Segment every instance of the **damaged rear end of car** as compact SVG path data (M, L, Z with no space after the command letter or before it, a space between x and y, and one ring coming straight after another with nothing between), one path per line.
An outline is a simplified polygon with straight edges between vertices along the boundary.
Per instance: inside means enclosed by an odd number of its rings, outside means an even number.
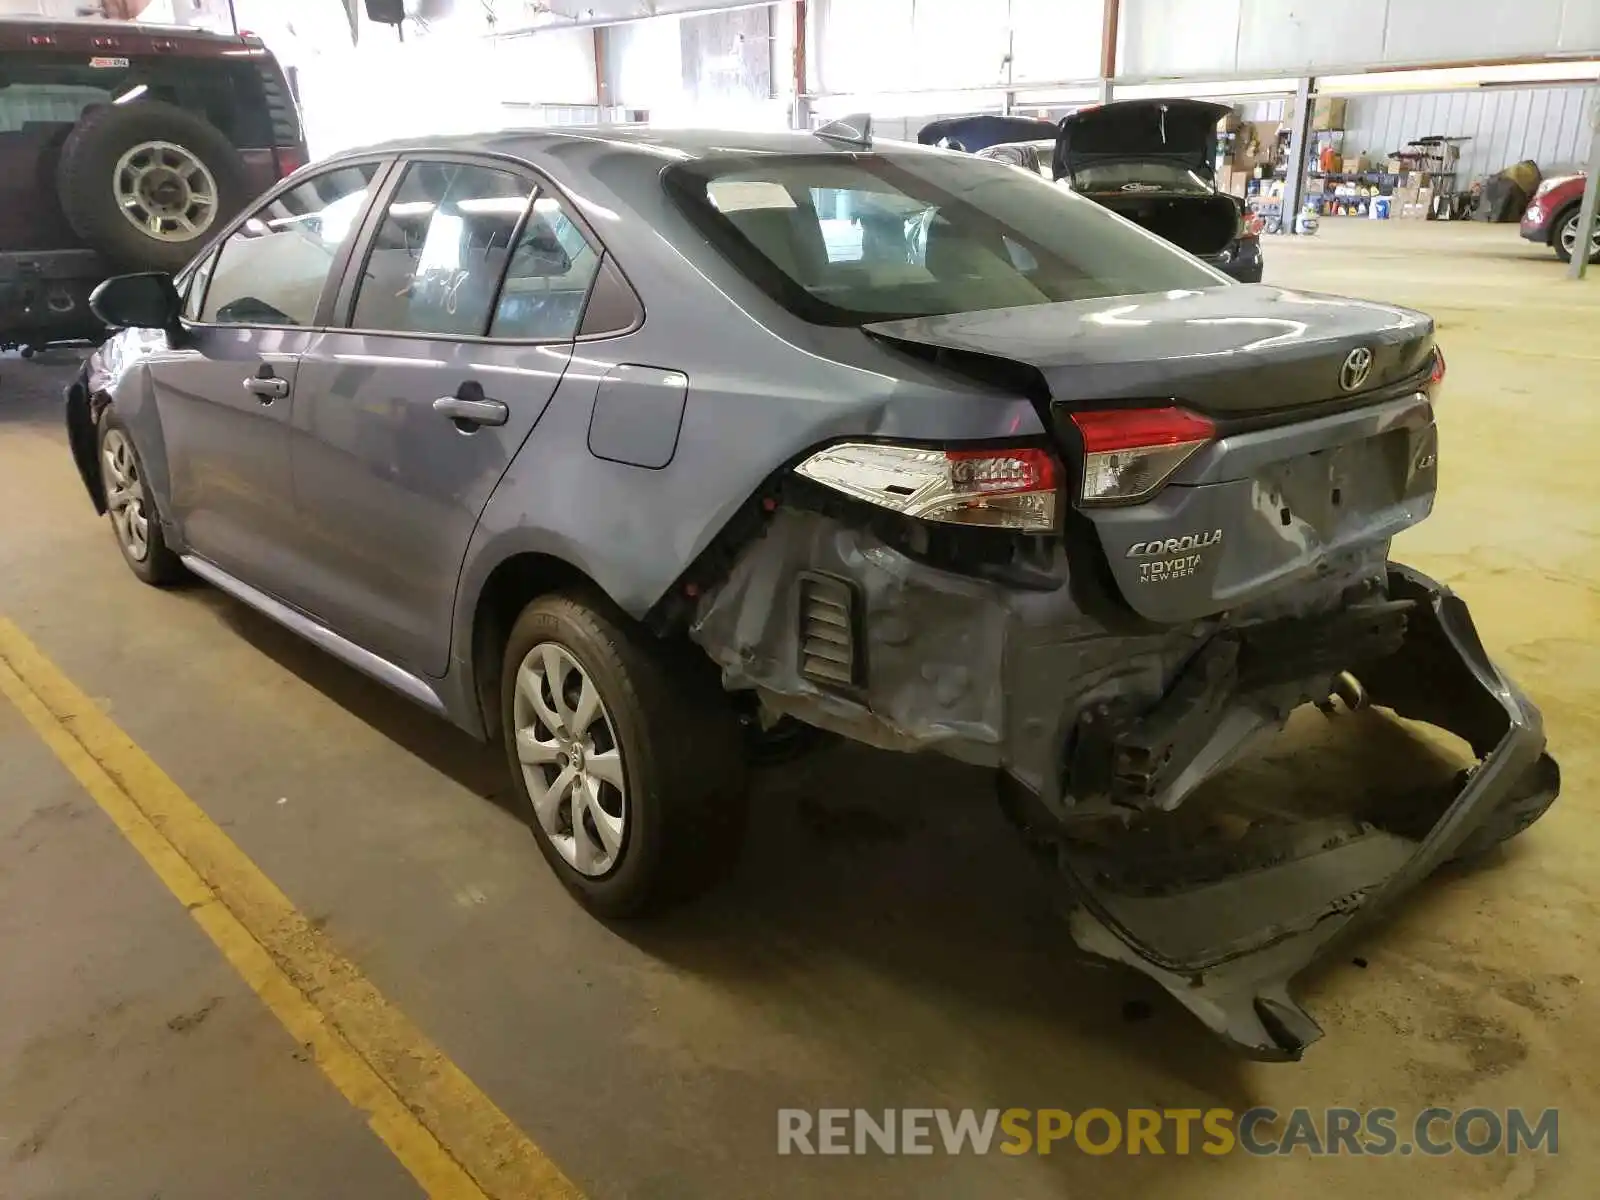
M720 218L778 271L769 287L809 320L857 330L880 378L947 379L971 397L959 436L938 437L891 385L871 424L806 447L771 476L660 605L655 618L684 628L721 669L725 688L753 696L765 722L795 719L887 750L934 751L995 771L1005 811L1060 875L1079 947L1143 970L1240 1051L1262 1059L1296 1059L1321 1030L1289 992L1290 981L1319 954L1442 864L1494 845L1542 814L1560 787L1537 710L1486 656L1463 602L1442 584L1389 560L1390 540L1431 513L1438 481L1437 407L1445 370L1429 317L1397 307L1259 286L1218 286L1188 259L1189 286L1118 287L1120 268L1078 259L1062 274L1051 242L1008 220L991 176L982 219L948 201L907 228L906 259L874 272L803 266L794 236L808 199L772 166L750 169L788 197L772 208L742 175ZM1377 743L1408 766L1357 773L1358 742ZM860 163L818 170L819 191L841 188ZM1005 263L1043 295L1013 303ZM1451 734L1454 759L1417 731L1419 722ZM1310 786L1321 753L1340 786Z

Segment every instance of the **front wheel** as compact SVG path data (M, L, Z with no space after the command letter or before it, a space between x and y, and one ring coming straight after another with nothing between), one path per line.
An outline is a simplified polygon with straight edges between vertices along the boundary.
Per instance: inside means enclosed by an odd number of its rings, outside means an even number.
M601 602L574 595L551 595L534 600L521 612L505 647L501 685L502 729L513 781L541 851L564 885L590 910L607 918L642 915L702 891L726 873L737 856L745 817L745 768L740 725L709 664L689 650L659 642Z
M128 565L143 582L156 586L166 586L183 578L184 569L176 554L166 545L159 517L152 498L142 463L128 431L110 408L100 420L98 440L101 474L106 506L119 549Z
M1576 208L1560 223L1553 245L1556 253L1562 262L1570 262L1577 250L1580 209ZM1600 219L1597 219L1595 226L1591 233L1589 261L1591 264L1600 263Z

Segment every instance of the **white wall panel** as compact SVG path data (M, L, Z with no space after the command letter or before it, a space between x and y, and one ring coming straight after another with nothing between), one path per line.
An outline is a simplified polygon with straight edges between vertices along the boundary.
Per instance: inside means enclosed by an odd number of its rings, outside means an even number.
M916 73L910 50L913 33L913 0L825 0L815 8L816 43L813 48L814 67L824 92L859 92L905 90L915 86Z
M1334 3L1308 3L1304 0L1241 0L1235 68L1243 73L1300 69L1327 62L1328 46L1339 46L1349 62L1379 62L1384 56L1385 16L1392 6L1390 0L1338 0ZM1396 5L1404 5L1407 0L1395 0Z
M1531 56L1555 52L1600 54L1600 0L1173 0L1123 0L1120 23L1118 75L1244 74Z
M1494 57L1507 58L1559 50L1565 0L1462 0L1448 7L1423 0L1395 0L1389 13L1384 62L1444 61ZM1591 7L1594 0L1584 0Z
M1015 32L1014 43L1013 80L1017 83L1090 79L1099 76L1099 49L1104 16L1104 0L1011 0L1011 20Z
M1589 152L1591 135L1588 114L1600 89L1570 87L1349 97L1347 107L1344 153L1368 153L1378 158L1419 137L1436 135L1470 137L1461 149L1457 186L1464 189L1476 178L1497 172L1522 159L1534 159L1546 174L1582 166Z
M1118 74L1127 75L1225 74L1235 71L1242 0L1123 0L1119 18Z

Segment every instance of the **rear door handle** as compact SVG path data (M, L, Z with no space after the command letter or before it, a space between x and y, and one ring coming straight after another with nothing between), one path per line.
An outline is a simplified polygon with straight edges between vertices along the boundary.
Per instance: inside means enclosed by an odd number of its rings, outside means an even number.
M270 403L276 399L288 397L291 387L287 380L274 376L249 377L243 381L244 388L264 403Z
M500 426L505 424L509 417L509 409L505 403L485 397L480 386L473 383L463 385L455 396L441 397L432 402L433 410L455 422L459 428L469 428L481 426Z

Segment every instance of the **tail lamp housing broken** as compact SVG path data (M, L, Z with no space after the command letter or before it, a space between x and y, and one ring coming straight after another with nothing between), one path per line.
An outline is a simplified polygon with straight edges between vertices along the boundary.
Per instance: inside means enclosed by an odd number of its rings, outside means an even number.
M1080 501L1085 506L1135 503L1157 492L1189 457L1216 438L1215 424L1206 417L1178 407L1127 408L1073 412L1070 416L1082 440L1083 460Z
M813 454L798 465L796 473L843 494L917 519L958 525L1000 528L1018 532L1047 533L1056 530L1061 473L1053 453L1040 446L985 448L933 448L884 443L845 442L832 445Z

